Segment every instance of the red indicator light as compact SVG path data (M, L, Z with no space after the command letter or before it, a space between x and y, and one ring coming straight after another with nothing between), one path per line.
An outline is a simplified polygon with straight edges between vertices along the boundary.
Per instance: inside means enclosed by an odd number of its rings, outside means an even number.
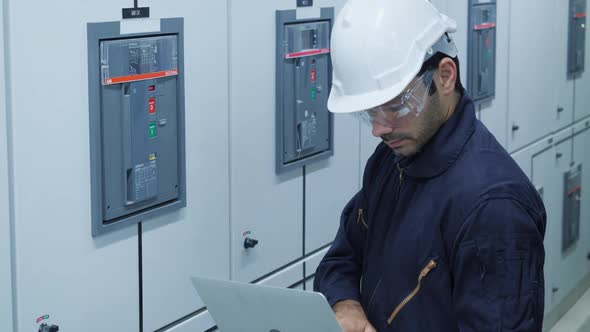
M155 91L155 85L152 85L148 87L148 91Z
M151 115L152 114L156 113L156 98L150 98L148 104L148 111Z
M311 82L315 82L316 80L316 73L315 69L313 70L311 70L310 77Z

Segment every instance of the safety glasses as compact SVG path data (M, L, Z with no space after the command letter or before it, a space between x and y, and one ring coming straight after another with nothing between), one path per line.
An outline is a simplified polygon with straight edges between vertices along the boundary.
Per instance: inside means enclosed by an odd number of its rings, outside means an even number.
M413 80L403 93L387 103L367 110L355 113L356 116L361 118L366 123L370 125L374 123L389 127L397 127L406 117L417 117L422 112L432 84L435 71L434 69L430 69L425 72Z

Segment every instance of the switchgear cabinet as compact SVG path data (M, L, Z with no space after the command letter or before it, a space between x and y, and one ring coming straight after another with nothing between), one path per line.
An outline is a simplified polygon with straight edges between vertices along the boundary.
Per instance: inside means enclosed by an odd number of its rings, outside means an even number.
M319 159L324 159L333 155L333 119L327 108L327 102L331 86L330 35L334 18L334 8L322 8L320 18L311 20L297 20L295 10L276 11L277 23L276 90L276 172L280 173L306 164Z
M578 164L573 166L570 170L565 173L564 178L564 189L565 189L563 201L562 238L562 251L565 252L569 250L578 240L580 236L581 197L582 189L582 164Z
M585 54L586 32L586 22L587 0L570 0L569 19L568 59L568 74L573 75L579 74L583 72L585 68Z
M184 119L183 24L183 19L161 19L159 32L148 33L120 34L120 22L98 23L88 24L90 137L91 148L92 232L93 236L152 218L186 206L185 190Z
M495 97L496 63L496 34L497 8L495 0L469 0L469 26L468 47L469 51L468 68L468 91L475 103L488 101Z

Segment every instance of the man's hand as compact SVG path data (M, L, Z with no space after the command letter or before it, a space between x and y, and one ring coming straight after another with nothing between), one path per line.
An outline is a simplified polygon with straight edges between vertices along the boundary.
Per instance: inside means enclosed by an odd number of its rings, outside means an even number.
M333 307L336 318L341 327L344 332L376 332L375 328L370 324L362 308L361 304L356 301L348 300L337 302Z

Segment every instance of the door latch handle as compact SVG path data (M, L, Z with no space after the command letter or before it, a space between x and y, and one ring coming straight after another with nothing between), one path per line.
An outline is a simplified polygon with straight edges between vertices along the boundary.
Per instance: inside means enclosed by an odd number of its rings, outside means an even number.
M254 239L248 238L247 237L244 241L244 248L246 249L250 249L256 247L258 245L259 241Z

